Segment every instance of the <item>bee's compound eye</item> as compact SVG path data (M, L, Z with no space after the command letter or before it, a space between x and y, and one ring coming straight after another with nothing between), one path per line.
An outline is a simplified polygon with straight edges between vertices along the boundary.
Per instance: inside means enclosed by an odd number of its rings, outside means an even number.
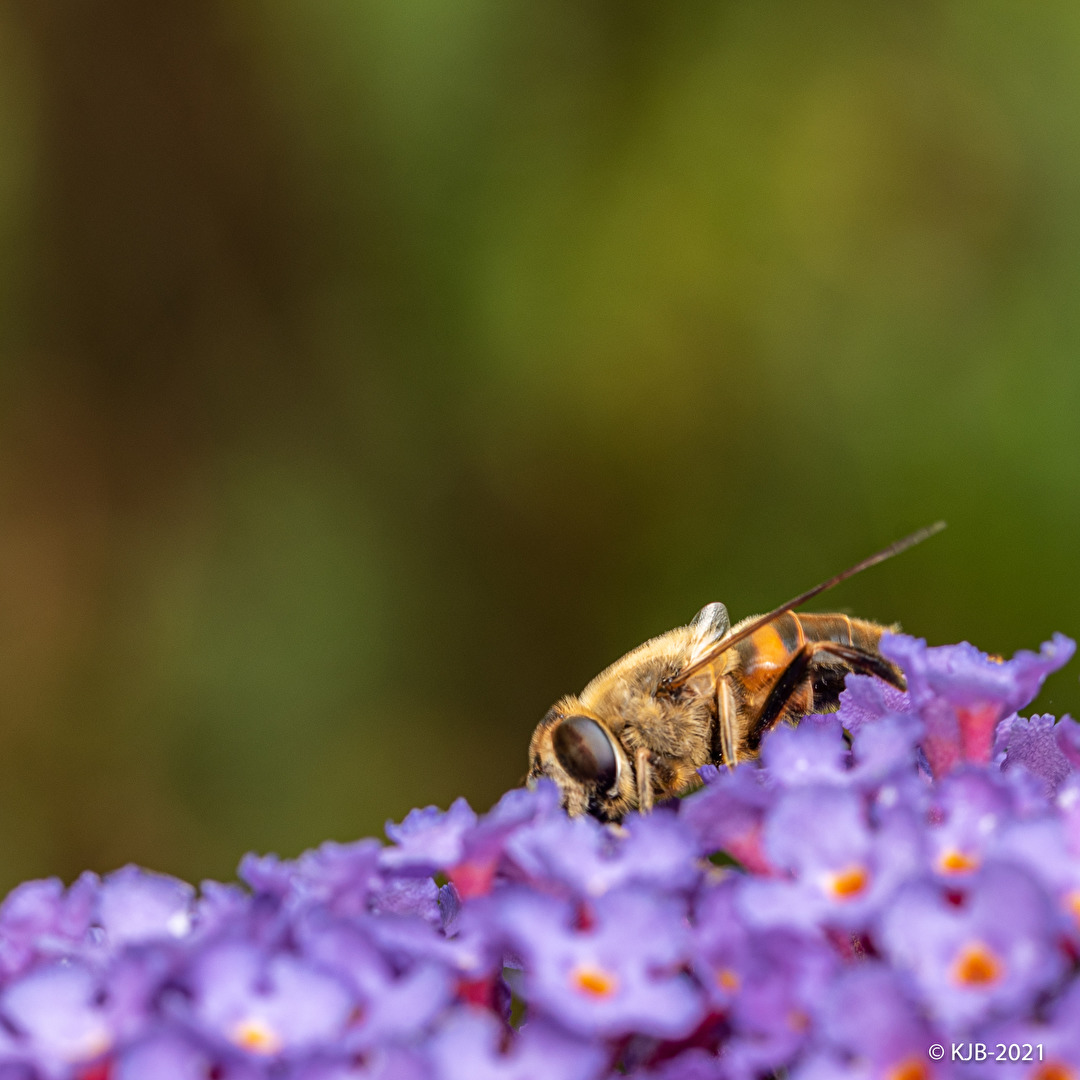
M610 737L600 724L591 718L583 715L573 715L562 721L553 732L553 745L558 760L568 773L581 782L598 785L605 791L614 785L617 775L617 756Z

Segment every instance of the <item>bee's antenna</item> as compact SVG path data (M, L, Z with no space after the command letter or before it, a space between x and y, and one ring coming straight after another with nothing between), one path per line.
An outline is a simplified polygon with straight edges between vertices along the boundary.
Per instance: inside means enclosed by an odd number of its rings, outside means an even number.
M663 685L669 688L677 687L698 671L708 666L736 643L748 637L780 615L799 607L807 601L866 569L894 556L943 530L946 526L945 521L938 521L898 541L771 611L759 617L723 638L711 649L691 664L666 680Z

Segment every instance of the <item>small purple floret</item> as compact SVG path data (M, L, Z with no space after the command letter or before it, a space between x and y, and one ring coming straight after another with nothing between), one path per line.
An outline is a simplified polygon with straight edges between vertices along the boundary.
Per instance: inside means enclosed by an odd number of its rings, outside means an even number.
M678 901L625 890L607 894L593 902L584 920L570 904L519 891L503 900L501 918L509 943L525 962L525 986L529 997L567 1029L582 1035L623 1036L637 1031L659 1037L678 1038L688 1035L703 1017L701 994L681 970L690 960L690 938Z
M935 775L943 775L962 761L989 762L998 721L1033 701L1047 676L1067 663L1075 651L1075 642L1058 633L1036 653L1021 650L1010 661L1000 661L966 643L930 648L923 639L887 634L881 640L881 653L904 670L912 703L925 724L923 747Z
M161 939L177 939L185 936L191 931L195 890L188 884L165 875L148 873L134 866L128 866L104 878L98 895L97 920L111 944L117 946Z
M1064 740L1057 737L1055 718L1050 714L1032 716L1026 720L1016 716L1006 720L999 726L995 749L1000 747L1004 755L1002 770L1022 766L1043 780L1047 795L1053 795L1073 770L1061 746ZM1067 717L1062 722L1067 728L1074 723Z
M386 833L395 846L384 850L380 860L381 866L392 872L417 874L425 877L438 870L445 870L459 863L465 854L465 838L477 825L477 816L464 799L457 799L445 813L432 806L411 811L400 824L386 823Z
M207 948L197 958L184 981L191 992L190 1019L197 1026L219 1042L261 1058L332 1048L343 1036L356 1001L342 980L287 952L268 953L252 943L223 941Z
M1065 962L1054 941L1052 909L1043 890L1016 864L997 862L987 864L959 890L926 880L909 882L881 918L880 940L886 954L901 972L910 974L922 995L929 1018L956 1032L967 1032L977 1022L1025 1008L1062 973Z
M439 1080L531 1080L542 1077L546 1080L586 1080L597 1076L606 1056L601 1047L572 1036L543 1020L526 1023L512 1045L504 1045L506 1031L490 1013L472 1008L453 1013L431 1041L431 1059L435 1077Z

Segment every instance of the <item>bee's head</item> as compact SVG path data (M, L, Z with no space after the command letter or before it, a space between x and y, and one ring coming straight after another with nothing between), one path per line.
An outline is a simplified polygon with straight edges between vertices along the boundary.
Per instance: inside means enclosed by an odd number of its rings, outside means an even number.
M560 788L563 806L572 817L588 812L603 821L618 821L631 806L634 783L629 757L618 739L600 719L586 710L576 698L565 698L549 710L534 732L530 746L529 785L544 777L554 780Z

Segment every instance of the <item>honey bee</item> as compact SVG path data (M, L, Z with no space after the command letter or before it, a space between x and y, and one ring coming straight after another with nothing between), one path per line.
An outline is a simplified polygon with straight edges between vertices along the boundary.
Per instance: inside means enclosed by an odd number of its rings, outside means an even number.
M707 764L734 766L741 760L757 757L764 733L782 722L795 723L806 714L836 711L847 673L871 674L900 689L906 688L902 673L878 652L881 634L892 628L844 614L796 614L794 609L847 578L918 543L945 527L941 521L897 542L768 613L732 625L723 603L708 603L689 624L671 630L638 646L595 677L580 694L563 697L543 717L531 738L528 784L548 776L560 786L563 805L571 816L589 813L603 821L618 822L629 810L649 811L656 800L677 795L696 785L698 768Z

